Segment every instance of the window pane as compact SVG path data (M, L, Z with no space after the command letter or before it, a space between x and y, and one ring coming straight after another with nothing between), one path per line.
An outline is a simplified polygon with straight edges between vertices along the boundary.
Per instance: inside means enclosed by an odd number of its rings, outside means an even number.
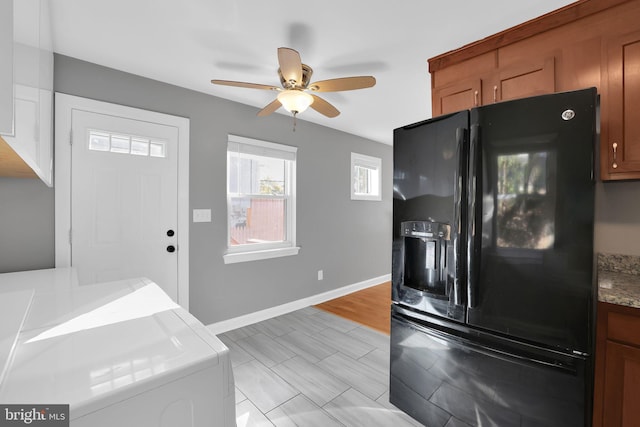
M355 194L362 195L378 195L378 170L362 166L355 166L355 177L354 188Z
M371 170L367 168L360 166L355 166L355 173L356 177L355 182L355 190L356 194L369 194L371 186Z
M89 134L89 149L97 151L110 151L110 146L109 135L107 134L96 132L91 131Z
M230 211L229 215L230 237L230 246L250 244L281 242L286 240L285 224L286 218L286 199L274 198L264 198L247 196L245 197L234 197L230 198Z
M130 140L128 136L123 136L111 135L111 151L117 153L130 153Z
M264 158L260 161L258 170L259 188L259 194L266 194L282 196L286 194L285 181L285 160L272 158Z
M132 138L131 145L131 154L135 155L148 156L149 154L149 140L142 139L136 138Z
M287 161L281 159L260 157L251 155L235 153L230 153L229 160L229 175L228 188L230 193L241 194L255 194L283 196L287 194L285 175Z
M163 142L155 141L151 141L150 146L150 156L153 157L166 157L165 143Z

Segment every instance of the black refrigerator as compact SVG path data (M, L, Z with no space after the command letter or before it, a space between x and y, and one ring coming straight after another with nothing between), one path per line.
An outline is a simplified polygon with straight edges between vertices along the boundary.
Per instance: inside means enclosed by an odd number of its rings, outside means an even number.
M516 427L550 426L591 426L596 289L593 270L594 180L594 149L597 136L597 94L594 88L497 103L432 119L394 129L394 171L390 385L390 402L429 427L476 426Z

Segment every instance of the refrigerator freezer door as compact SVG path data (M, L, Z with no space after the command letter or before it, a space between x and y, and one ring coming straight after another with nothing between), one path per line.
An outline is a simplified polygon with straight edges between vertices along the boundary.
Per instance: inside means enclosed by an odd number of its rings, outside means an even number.
M560 368L550 363L529 360L521 354L498 351L485 345L481 345L444 328L437 330L410 320L396 313L392 316L391 335L390 389L390 402L425 425L440 427L454 425L501 427L537 426L558 427L584 427L590 407L585 401L585 385L586 359L575 357L572 363Z
M471 111L470 208L468 263L469 300L468 319L469 324L551 347L591 354L592 314L594 288L592 279L594 204L593 160L596 122L596 95L595 88L495 104L475 109Z
M407 307L459 320L464 320L464 288L463 273L464 269L461 225L465 220L465 183L468 116L468 111L457 113L399 128L394 131L394 188L393 211L393 259L392 266L393 300Z

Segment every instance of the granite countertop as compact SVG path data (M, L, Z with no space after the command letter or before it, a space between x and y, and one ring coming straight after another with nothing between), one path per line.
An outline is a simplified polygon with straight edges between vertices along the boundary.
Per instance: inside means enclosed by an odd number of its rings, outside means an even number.
M598 301L603 302L636 308L640 308L640 257L635 256L611 254L601 254L598 254Z

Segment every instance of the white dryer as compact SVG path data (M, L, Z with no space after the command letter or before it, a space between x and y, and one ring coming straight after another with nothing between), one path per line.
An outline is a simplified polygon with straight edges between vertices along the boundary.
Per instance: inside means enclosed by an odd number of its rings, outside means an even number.
M200 322L170 299L155 283L143 278L78 287L73 269L50 269L31 272L0 274L0 389L0 404L70 404L70 425L75 427L130 426L142 427L207 426L235 427L235 390L228 348Z

